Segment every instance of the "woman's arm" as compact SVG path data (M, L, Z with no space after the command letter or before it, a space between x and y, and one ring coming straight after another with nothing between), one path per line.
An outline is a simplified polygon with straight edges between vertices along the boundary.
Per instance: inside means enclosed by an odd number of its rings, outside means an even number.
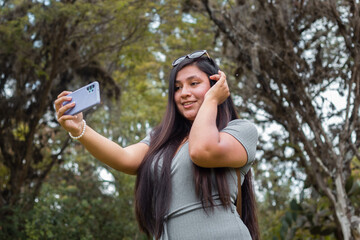
M88 126L85 126L85 133L79 140L84 146L94 157L113 168L128 174L136 174L137 170L146 154L149 148L147 144L143 143L139 143L123 148L116 143L104 137L96 132ZM84 128L82 122L83 117L82 112L74 116L68 115L63 115L67 110L74 106L74 104L69 104L62 106L63 101L70 101L72 97L66 97L70 92L65 91L60 94L55 102L55 107L58 121L63 128L74 136L79 136Z
M217 83L206 93L204 101L198 112L191 129L189 137L189 150L192 161L197 165L201 167L213 168L216 167L233 167L235 168L244 166L247 161L247 154L243 145L236 139L228 133L219 132L216 125L217 106L226 100L226 99L230 94L225 74L219 70L219 74L211 76L211 80L217 80Z
M137 170L145 156L149 148L147 144L143 143L139 143L123 148L116 143L108 139L96 132L90 127L86 126L85 134L79 140L88 151L97 159L111 167L119 171L129 174L136 174Z

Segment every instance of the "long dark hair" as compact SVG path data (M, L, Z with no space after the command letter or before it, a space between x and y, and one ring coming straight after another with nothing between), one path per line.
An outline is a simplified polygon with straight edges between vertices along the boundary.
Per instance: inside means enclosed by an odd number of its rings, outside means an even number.
M253 187L252 176L252 172L250 168L248 172L245 176L244 181L241 187L242 204L242 208L241 212L242 220L249 230L250 233L253 240L258 240L260 239L260 235L257 216L257 207Z
M213 60L207 57L202 57L195 59L186 58L171 70L170 76L167 108L162 121L151 133L149 150L141 164L138 170L137 175L135 191L135 213L141 230L148 236L152 235L158 240L163 232L165 217L169 209L171 188L170 171L172 159L176 151L184 139L189 135L192 123L179 113L174 101L176 74L184 67L190 65L194 65L209 76L218 73L219 68ZM222 204L227 208L231 203L229 189L226 177L228 168L218 168L212 169L199 167L194 164L194 177L197 194L202 201L203 209L210 207L210 210L214 205L211 189L212 190L211 171L214 171L216 178L216 184ZM217 126L219 130L223 129L232 120L238 118L236 112L232 99L230 97L218 107ZM209 79L211 87L215 82ZM247 206L247 201L244 201L243 207ZM254 194L253 193L244 193L245 195ZM254 213L253 209L247 209ZM251 225L258 225L252 222Z

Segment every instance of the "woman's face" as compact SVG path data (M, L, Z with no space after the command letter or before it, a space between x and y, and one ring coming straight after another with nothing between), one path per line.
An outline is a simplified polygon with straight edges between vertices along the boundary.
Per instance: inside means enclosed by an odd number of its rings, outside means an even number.
M177 74L175 82L175 92L174 97L175 103L179 112L187 119L193 122L204 100L205 93L210 89L210 82L207 74L200 70L197 66L193 65L189 65L180 70Z

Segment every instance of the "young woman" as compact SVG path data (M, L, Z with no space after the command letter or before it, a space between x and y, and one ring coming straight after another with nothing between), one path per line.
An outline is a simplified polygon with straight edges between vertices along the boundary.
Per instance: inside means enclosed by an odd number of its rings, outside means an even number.
M205 50L195 52L174 60L169 83L168 105L162 122L141 142L124 148L100 135L86 125L81 113L75 116L64 115L65 111L72 108L74 104L62 106L62 102L72 100L67 96L70 92L66 91L60 94L55 102L55 106L59 123L69 132L72 137L78 139L95 158L120 171L131 174L137 174L135 194L135 210L140 229L148 235L158 239L259 239L254 196L249 168L254 160L258 135L255 126L248 121L238 119L230 94L225 75L218 67ZM242 219L238 214L235 206L238 192L236 170L240 168L242 189Z

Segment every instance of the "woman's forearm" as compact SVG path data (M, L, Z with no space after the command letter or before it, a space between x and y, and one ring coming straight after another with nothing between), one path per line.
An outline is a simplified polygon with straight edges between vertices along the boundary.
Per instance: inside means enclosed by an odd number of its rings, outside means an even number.
M218 129L216 125L217 107L217 102L212 100L205 99L197 114L192 126L189 137L189 151L193 161L196 163L203 160L207 157L219 142L219 133Z
M146 153L148 149L147 145L143 143L138 143L124 148L94 131L90 126L86 126L85 133L79 140L86 149L97 159L111 167L122 172L130 174L136 174L138 168Z

